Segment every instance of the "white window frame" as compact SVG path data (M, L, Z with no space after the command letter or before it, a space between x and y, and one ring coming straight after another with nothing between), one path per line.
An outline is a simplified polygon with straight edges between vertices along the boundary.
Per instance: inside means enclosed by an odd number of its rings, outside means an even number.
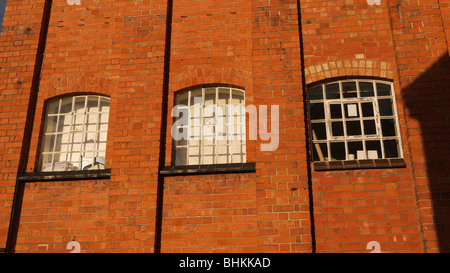
M234 87L228 87L219 86L215 87L207 87L184 91L176 93L174 102L178 107L183 104L179 101L182 96L187 96L187 107L190 111L191 115L188 126L192 133L189 140L174 141L173 158L173 165L177 166L200 165L228 164L233 163L245 163L247 159L246 156L246 135L245 98L245 91ZM236 126L234 130L239 130L241 134L239 139L232 139L226 138L222 141L215 138L211 142L204 139L202 128L204 128L206 118L204 113L205 107L205 93L214 90L215 96L213 105L215 104L224 109L227 109L227 105L217 104L220 94L229 94L228 101L231 101L239 95L241 99L241 103L237 104L242 106L243 112L235 116L236 120L233 118L233 126ZM194 131L194 125L191 120L198 117L193 117L197 114L191 108L194 102L194 94L201 92L200 119L200 131ZM192 156L191 151L198 148L198 161L191 160ZM178 158L178 152L182 149L186 149L186 159ZM212 149L212 154L204 154L206 147ZM225 117L222 121L226 128L230 125ZM212 160L205 160L205 157L212 157ZM240 151L237 153L233 152L234 148ZM226 154L220 151L226 148ZM200 139L195 139L195 136L200 136ZM223 160L226 155L226 162ZM225 115L227 110L222 114Z
M106 152L107 133L109 122L110 98L98 95L78 95L54 99L48 102L45 115L44 130L41 141L41 149L39 165L40 172L65 171L73 171L99 169L104 169ZM75 109L76 103L84 103L83 107ZM70 111L62 112L62 107L71 107ZM56 120L56 123L51 123L51 119ZM86 158L86 154L92 155ZM59 156L59 160L55 159ZM90 109L97 109L93 111Z
M327 158L317 160L313 159L314 162L327 161L333 161L331 154L331 143L345 143L345 160L366 159L374 159L369 157L366 145L366 141L380 141L381 156L376 157L383 159L387 158L385 152L384 141L389 140L395 140L397 143L397 150L398 158L403 158L403 152L402 147L398 114L393 83L388 81L369 79L347 79L324 83L312 86L308 88L308 95L310 90L320 86L322 87L322 99L308 99L309 119L310 127L311 143L316 146L312 149L321 150L318 144L326 144L327 152ZM382 119L394 119L395 136L383 136L381 122ZM363 151L362 158L350 157L348 146L348 142L362 142ZM380 116L378 99L390 99L392 103L392 115ZM311 103L323 103L325 116L324 119L311 119ZM311 125L315 123L326 123L326 139L320 140L316 139ZM356 83L356 89L357 97L348 98L344 98L343 93L343 83L347 82ZM361 135L348 135L347 130L346 121L360 121ZM326 85L339 83L339 91L340 97L333 99L327 99L326 94ZM371 82L373 85L374 96L364 97L360 97L360 82L366 83ZM346 118L344 106L350 104L358 104L358 109L359 117L353 118ZM368 135L364 134L364 120L375 120L376 134ZM374 117L363 117L362 106L363 102L369 102L373 104ZM343 136L333 136L332 129L332 122L342 122L343 128ZM337 104L341 105L341 118L331 118L330 104ZM390 86L390 95L379 96L377 90L377 83L385 84Z

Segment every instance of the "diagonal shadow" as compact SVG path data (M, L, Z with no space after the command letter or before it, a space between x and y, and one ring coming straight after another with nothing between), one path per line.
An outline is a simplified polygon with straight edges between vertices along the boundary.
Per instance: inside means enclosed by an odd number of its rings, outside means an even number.
M420 214L422 218L422 229L425 239L425 249L438 248L438 252L450 252L450 129L450 57L448 51L439 60L423 73L411 84L401 91L410 117L417 121L408 122L409 148L413 159L412 163L415 175L415 180L419 205L421 209Z

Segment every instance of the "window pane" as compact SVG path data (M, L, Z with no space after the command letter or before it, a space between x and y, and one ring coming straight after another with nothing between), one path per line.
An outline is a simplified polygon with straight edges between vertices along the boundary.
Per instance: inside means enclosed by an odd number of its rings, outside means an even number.
M381 116L392 116L393 114L392 104L392 100L390 99L379 99L378 101L380 113Z
M5 1L0 1L0 36L2 31L2 26L4 15L5 10L6 6L6 2L8 1L4 0Z
M85 110L86 104L86 97L75 97L75 101L74 110L72 110L76 113L80 114L84 113L86 109Z
M210 88L198 89L177 94L178 98L183 98L183 94L187 94L185 100L190 99L191 123L187 129L191 131L191 138L187 141L179 141L175 143L174 149L186 148L186 156L188 159L185 165L210 164L237 162L245 162L246 158L245 153L245 111L244 92L241 90L222 87L216 88ZM203 95L204 101L197 99ZM227 113L231 119L226 119ZM212 111L212 107L219 106ZM214 110L223 110L219 113ZM175 163L180 161L175 158ZM177 153L173 154L176 157Z
M380 141L366 141L366 147L367 159L373 159L382 158L381 147Z
M375 120L365 120L363 121L364 129L364 134L367 135L375 135L377 134Z
M342 113L341 104L330 104L330 114L332 119L337 119L342 118Z
M331 156L331 160L345 160L346 158L345 148L345 144L344 142L341 142L337 143L332 143L330 144Z
M340 98L340 96L339 83L336 83L332 84L326 85L326 98L329 99L336 99Z
M395 124L393 119L381 119L381 125L383 136L394 136L396 135Z
M72 102L73 98L72 97L68 97L61 100L61 105L59 113L61 114L68 113L72 111Z
M332 127L332 135L335 136L344 136L343 122L333 122L331 123Z
M311 103L310 106L311 119L314 120L321 119L325 119L324 104L322 103Z
M316 143L312 145L313 147L313 161L327 161L328 157L327 144L325 143L319 143L321 144Z
M346 123L347 135L352 136L357 135L361 135L361 126L360 121L347 121Z
M363 117L373 117L374 115L373 107L373 103L371 102L363 102L365 103L361 103L362 113Z
M359 82L360 93L360 97L372 97L375 95L374 92L373 83L371 82Z
M342 85L343 93L343 97L346 98L353 98L357 97L357 95L356 82L343 82Z
M384 146L385 156L387 158L394 158L399 157L398 146L397 140L384 140L383 142Z
M326 127L325 123L313 123L311 124L312 128L313 138L315 140L325 140L327 137L326 131Z
M61 105L58 109L60 110L58 116L47 116L45 120L44 133L42 144L42 164L46 163L47 165L41 165L41 171L62 171L79 170L83 164L82 157L86 160L94 160L92 164L95 164L95 156L106 151L106 135L109 113L98 114L99 96L78 96L76 97L68 97L54 100L49 103L47 112L53 112L57 110L56 105ZM46 162L49 158L48 152L53 153L52 159L54 164L49 167L50 162ZM101 99L104 107L109 107L109 98ZM94 168L104 168L99 165Z
M358 104L354 103L350 104L344 104L344 106L346 118L355 118L359 117L359 113Z
M377 95L380 96L390 96L391 94L391 85L381 83L377 83L376 85L377 89Z
M357 141L359 142L348 142L348 158L346 159L351 160L360 159L361 155L363 155L363 145L362 141Z
M309 92L309 100L319 100L323 99L323 92L321 84L320 86L318 86L308 90Z
M99 101L99 97L88 97L87 107L87 111L90 112L99 112L99 106L98 108Z

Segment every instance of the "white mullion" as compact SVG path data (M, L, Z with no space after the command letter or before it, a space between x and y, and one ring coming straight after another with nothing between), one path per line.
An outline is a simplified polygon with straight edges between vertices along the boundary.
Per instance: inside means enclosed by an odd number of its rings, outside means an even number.
M200 135L199 146L200 150L199 155L199 164L202 165L204 160L204 148L203 133L203 129L202 131L204 124L203 117L205 101L205 88L202 88L202 99L200 107L201 111L200 112L200 125L201 123L200 130Z
M381 124L381 115L379 111L378 96L378 90L376 84L378 82L374 81L373 80L374 96L374 101L376 102L376 106L377 106L376 108L374 103L374 107L378 116L377 121L378 119L378 124L377 129L379 129L378 133L379 137L378 142L379 140L381 152L381 158L385 158L385 155L383 141L383 136Z
M99 95L97 98L97 108L98 110L96 124L95 128L96 128L95 132L94 143L94 158L99 156L99 136L101 132L100 126L101 122L102 112L101 114L100 107L101 98ZM87 108L86 110L88 110ZM109 123L109 120L108 121Z
M243 107L239 109L243 109L244 111L243 113L239 113L241 114L240 119L242 119L243 124L241 127L241 133L243 134L243 138L241 141L241 146L243 151L242 160L242 164L244 161L244 155L245 157L245 163L247 158L246 155L246 121L245 108L246 96L245 92L241 92L243 93L243 100L242 105ZM242 118L242 114L244 115Z
M51 153L52 157L51 162L51 171L55 170L54 169L55 152L57 139L58 135L58 128L61 112L61 107L62 99L59 100L58 108L58 112L57 119L54 131L55 132L54 139L53 147L51 149Z
M192 129L194 128L191 121L192 117L193 116L189 115L188 128L188 135L189 137L186 142L186 165L189 165L189 159L190 161L189 152L190 150ZM190 113L191 99L191 91L188 91L188 110ZM195 110L194 112L194 119L195 117ZM192 124L192 128L191 126ZM195 133L195 130L194 131Z
M213 150L213 164L216 164L217 162L217 119L217 111L219 106L218 105L218 98L219 88L215 88L215 100L213 104L216 108L214 112L214 132L213 137L214 141Z

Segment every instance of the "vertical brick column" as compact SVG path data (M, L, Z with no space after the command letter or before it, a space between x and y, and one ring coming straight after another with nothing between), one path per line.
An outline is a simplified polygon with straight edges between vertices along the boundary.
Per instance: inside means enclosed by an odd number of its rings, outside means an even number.
M263 152L257 144L255 158L257 166L256 188L257 192L258 234L259 250L263 252L312 252L311 225L309 211L309 196L306 155L305 126L303 116L302 76L297 5L296 1L252 1L252 23L253 81L255 105L278 105L280 110L279 115L279 147L274 151Z
M450 236L448 224L450 217L447 207L449 202L449 195L450 189L448 185L449 170L448 139L449 133L449 119L450 115L447 104L449 97L448 79L450 78L450 62L446 37L448 37L448 1L411 1L407 3L400 1L390 1L390 8L392 16L394 38L398 60L399 75L406 107L407 119L407 135L409 140L415 184L417 192L417 201L426 252L448 252L450 248Z
M120 11L117 20L123 21L123 25L120 42L121 50L119 87L117 94L115 120L109 132L113 139L113 149L109 155L112 161L112 175L109 193L109 205L107 226L106 245L107 252L153 252L155 233L155 227L160 131L164 62L167 1L157 0L155 1L127 1L115 2Z
M44 5L45 0L24 0L22 1L8 1L6 8L0 39L0 164L0 248L5 247L8 230L14 190L19 164L24 134L28 106L34 71Z

